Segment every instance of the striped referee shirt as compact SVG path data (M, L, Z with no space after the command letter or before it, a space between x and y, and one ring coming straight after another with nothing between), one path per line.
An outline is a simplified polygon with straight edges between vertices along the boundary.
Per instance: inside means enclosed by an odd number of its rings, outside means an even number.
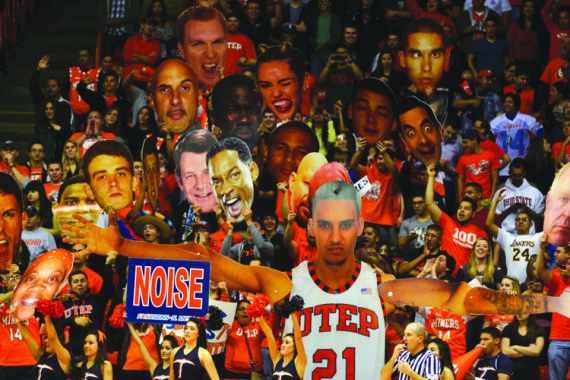
M425 348L413 357L409 351L403 351L396 360L394 365L393 372L394 373L398 372L398 376L398 380L411 380L410 376L400 373L398 371L398 364L400 361L408 363L413 371L419 375L429 380L438 380L441 372L440 363L437 357L430 351Z

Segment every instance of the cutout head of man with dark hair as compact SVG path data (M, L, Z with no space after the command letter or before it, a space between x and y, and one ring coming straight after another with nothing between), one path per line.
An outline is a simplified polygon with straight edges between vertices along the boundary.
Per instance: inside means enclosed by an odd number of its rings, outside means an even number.
M176 166L176 176L178 185L185 194L189 203L195 206L199 206L201 213L211 212L217 204L217 200L212 185L208 170L206 157L209 148L217 142L212 134L206 130L197 130L191 132L178 142L175 149L174 158Z
M304 156L311 152L319 152L319 143L315 134L311 128L303 122L297 121L290 121L279 126L272 134L269 141L266 154L266 166L268 171L275 181L279 183L288 181L292 172L296 172L299 165Z
M0 173L0 216L3 220L0 224L0 272L4 272L8 270L19 253L21 237L22 232L26 224L27 217L23 207L23 197L21 188L12 176L4 173Z
M159 193L159 164L158 153L156 148L157 144L156 136L154 134L153 136L146 138L143 144L142 154L143 170L143 178L147 185L147 198L153 211L158 211L159 209L158 201Z
M132 207L133 203L133 161L129 150L125 145L113 140L106 140L95 143L85 154L82 168L87 180L99 205L104 209L110 206L116 211Z
M192 67L186 62L179 59L169 59L162 63L156 70L153 75L150 99L150 104L156 112L158 116L158 124L164 124L169 132L181 134L185 132L191 128L195 122L201 97L198 83L198 79Z
M85 218L92 223L97 223L98 218L102 211L95 198L92 190L85 177L81 175L77 175L66 180L59 189L57 201L53 203L52 207L53 213L56 217L57 222L56 229L60 228L64 225L74 225L78 222L71 215L78 214ZM62 237L71 236L69 231L61 230Z
M440 24L433 20L425 18L420 18L409 24L402 38L403 50L399 52L401 64L411 81L410 91L414 92L420 97L430 99L435 93L436 86L442 78L447 61L447 57L444 42L444 32Z
M250 150L244 142L236 138L230 137L215 144L208 149L207 159L208 168L213 188L216 194L220 206L227 217L239 222L245 220L242 211L245 208L251 208L254 197L254 181L257 179L259 172L258 166L253 162Z
M426 166L439 164L441 156L441 143L442 139L441 126L432 109L428 104L413 96L403 98L399 103L397 108L398 122L400 127L401 137L409 152Z
M227 24L225 18L222 13L212 7L198 5L187 9L181 13L176 22L176 32L179 43L178 46L182 58L190 64L197 75L201 85L214 86L218 80L222 77L222 73L226 63L227 50L226 33Z
M368 146L375 146L376 142L386 140L389 134L397 125L395 119L396 99L391 89L381 80L374 78L364 78L357 83L353 88L351 96L351 104L348 109L348 116L352 120L352 124L355 134L359 137L366 138Z
M258 131L261 121L262 103L262 99L253 80L246 76L241 74L233 74L219 81L214 88L212 94L213 118L215 125L220 129L222 134L221 139L229 137L235 137L244 141L251 150L256 145L260 135Z

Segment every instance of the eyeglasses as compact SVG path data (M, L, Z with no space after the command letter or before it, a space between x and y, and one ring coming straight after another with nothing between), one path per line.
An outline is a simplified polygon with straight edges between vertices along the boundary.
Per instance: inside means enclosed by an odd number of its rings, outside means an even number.
M9 279L7 280L12 281L18 281L22 279L21 275L13 275L7 278Z
M520 221L524 222L528 222L530 220L527 218L516 218L515 221L518 222L522 222Z

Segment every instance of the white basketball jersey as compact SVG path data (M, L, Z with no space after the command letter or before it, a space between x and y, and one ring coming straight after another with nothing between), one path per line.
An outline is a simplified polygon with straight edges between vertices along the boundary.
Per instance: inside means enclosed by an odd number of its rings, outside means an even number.
M312 380L325 379L345 380L378 379L384 363L385 347L385 332L384 313L377 287L381 280L370 266L364 263L358 263L355 272L347 284L342 289L331 289L320 282L315 273L313 263L305 261L293 270L292 275L293 288L290 296L299 295L304 298L304 308L300 317L300 323L307 360L304 378ZM285 331L293 331L289 318Z

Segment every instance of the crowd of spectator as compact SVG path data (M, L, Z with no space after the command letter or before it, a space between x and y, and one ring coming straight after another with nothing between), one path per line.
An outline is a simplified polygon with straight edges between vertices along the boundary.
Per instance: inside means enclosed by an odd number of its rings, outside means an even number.
M561 295L570 284L568 239L548 246L556 222L568 231L569 217L560 205L560 220L545 217L545 207L567 188L563 175L556 194L551 187L557 171L570 162L570 3L560 0L387 1L371 0L218 0L183 2L160 0L101 0L96 13L103 23L100 57L94 57L94 47L80 47L64 78L50 76L50 55L41 57L30 74L29 88L36 109L36 124L24 159L23 148L7 138L0 147L2 182L11 176L24 195L0 185L0 256L14 258L4 269L0 309L0 378L42 379L42 366L60 366L53 378L67 379L80 371L82 378L125 379L191 378L202 373L184 373L179 360L199 361L211 378L243 379L258 371L273 379L275 363L283 374L299 336L284 336L280 356L274 353L283 328L280 318L252 319L245 311L256 295L212 280L209 298L236 304L236 319L227 333L225 350L202 350L188 356L184 347L202 344L205 334L201 320L190 320L183 330L171 331L167 326L137 323L118 328L110 324L114 309L125 301L128 260L120 250L100 257L87 242L70 243L77 233L61 227L78 223L73 213L102 228L117 224L123 238L159 245L192 243L212 250L245 266L263 266L287 273L305 264L310 272L321 243L313 228L311 180L326 163L337 163L332 172L361 190L363 227L353 254L380 274L397 278L433 278L452 284L463 282L509 295ZM477 379L540 379L565 379L569 368L570 319L560 314L459 315L435 306L398 305L387 317L381 344L385 364L379 377L454 379L452 362L478 345L484 349L473 370ZM72 271L57 295L64 308L63 317L19 321L10 313L11 295L29 266L46 252L61 248L76 254ZM315 357L309 346L307 374L335 377L330 356ZM299 319L301 331L311 328L306 315Z

